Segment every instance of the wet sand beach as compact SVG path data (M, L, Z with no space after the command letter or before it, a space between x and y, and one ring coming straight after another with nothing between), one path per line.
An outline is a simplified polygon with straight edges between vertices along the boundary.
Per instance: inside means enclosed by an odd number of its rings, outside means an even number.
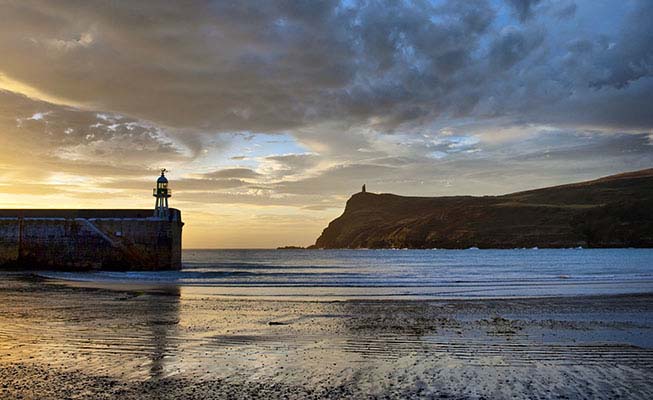
M92 399L331 398L457 398L463 399L542 398L653 398L653 294L519 299L305 301L233 299L199 295L177 286L123 287L116 285L100 288L84 287L26 275L3 275L0 287L0 399Z

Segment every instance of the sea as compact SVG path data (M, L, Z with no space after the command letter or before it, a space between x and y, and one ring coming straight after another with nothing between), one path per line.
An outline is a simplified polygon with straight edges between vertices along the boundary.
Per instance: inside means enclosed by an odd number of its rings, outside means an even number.
M83 273L40 271L41 276L62 281L123 285L177 287L183 295L218 296L237 298L306 300L393 299L457 299L630 294L653 292L653 249L540 249L482 250L473 248L464 250L234 250L183 250L183 268L179 271L147 272L89 272Z

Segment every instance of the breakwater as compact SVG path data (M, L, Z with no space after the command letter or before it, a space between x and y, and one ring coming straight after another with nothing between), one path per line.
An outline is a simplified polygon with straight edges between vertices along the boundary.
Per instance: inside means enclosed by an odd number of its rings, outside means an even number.
M152 210L116 209L57 210L53 209L0 209L0 268L87 270L103 269L122 270L172 270L181 268L182 223L180 210L170 208L166 218L154 217Z

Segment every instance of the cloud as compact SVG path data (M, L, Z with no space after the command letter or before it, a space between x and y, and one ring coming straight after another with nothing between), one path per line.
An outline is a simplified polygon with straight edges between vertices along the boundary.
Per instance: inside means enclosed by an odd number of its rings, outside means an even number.
M409 98L409 89L419 89L424 79L446 90L438 81L445 77L454 77L470 58L479 38L492 21L492 10L487 2L478 0L462 5L453 1L437 8L424 3L403 4L391 2L349 6L332 2L306 7L299 3L272 3L263 5L246 2L235 4L219 2L190 7L153 3L140 10L132 5L85 4L62 8L36 1L7 6L3 14L0 50L12 55L0 63L0 70L8 76L74 102L178 128L233 130L279 130L329 120L344 113L357 120L392 111L396 118L403 119L424 113L420 105L401 104ZM130 85L112 84L121 77L129 77ZM66 50L51 47L53 42L62 44ZM433 97L421 89L422 96ZM195 21L191 26L180 21ZM432 20L434 14L443 21ZM396 90L411 82L404 90ZM77 78L85 75L83 83Z
M521 21L525 21L533 16L533 11L534 7L538 5L542 0L507 0L508 4L510 4Z
M281 193L298 194L328 194L332 195L346 193L354 193L365 182L374 182L380 180L388 179L393 167L369 164L351 164L349 165L340 165L332 167L322 172L317 177L310 177L295 181L285 181L277 183L273 187L274 190Z
M319 155L311 153L307 153L303 154L295 154L273 155L265 157L262 161L261 169L276 179L281 179L285 177L299 175L304 175L313 168L317 166L322 158Z
M576 3L572 0L564 1L557 2L554 6L552 11L554 16L560 19L566 19L573 18L577 11L578 7Z
M203 178L214 179L234 178L239 179L255 179L261 177L261 175L253 170L248 168L228 168L202 174Z
M188 192L193 191L216 191L237 188L246 186L248 182L238 179L207 179L185 178L174 179L174 185L170 185L175 193L184 191ZM115 180L103 186L110 188L146 191L154 185L155 179L127 179L125 180Z
M82 110L29 98L12 92L0 90L0 164L4 164L7 168L0 168L0 174L5 182L11 182L11 187L4 188L3 193L26 194L64 194L89 198L88 190L116 189L104 185L115 180L121 182L137 177L154 176L160 163L189 161L186 149L159 127L119 115ZM55 186L61 190L53 190Z
M138 201L150 204L150 190L158 167L169 167L175 202L199 214L209 204L242 206L244 211L232 210L234 221L262 207L289 207L301 216L319 212L327 221L348 195L367 182L369 190L417 195L497 194L651 166L653 79L653 7L650 1L600 2L589 0L351 1L295 2L106 2L60 3L26 0L2 5L0 25L0 177L14 186L4 191L15 205L40 188L94 206L102 199L87 188L108 192L128 205Z
M527 34L513 27L508 27L501 32L500 36L492 45L489 56L491 63L495 65L498 69L504 70L508 69L526 57L534 49L540 44L542 40L541 36L534 34Z
M626 17L622 29L616 37L614 42L608 44L606 51L599 55L599 65L603 68L601 77L593 81L592 85L598 87L610 86L620 89L640 79L653 77L653 27L650 22L653 15L653 3L649 1L637 1Z
M184 145L200 152L203 145L199 134L244 131L262 132L305 131L340 123L343 135L351 128L368 127L383 130L402 130L406 124L422 124L450 117L482 117L490 102L493 116L509 116L527 97L534 114L549 103L591 92L588 86L619 88L650 75L651 55L650 1L635 1L632 10L613 4L625 17L619 23L612 8L593 7L587 2L523 0L507 0L517 19L500 18L502 3L478 0L464 2L446 1L434 5L427 2L324 2L308 7L303 3L216 2L187 5L152 3L57 5L34 0L5 5L0 23L0 51L7 56L0 60L0 73L84 108L100 109L170 128L186 130ZM611 16L616 21L600 31L586 24L592 20L610 21ZM601 100L607 103L619 91L611 91ZM587 65L599 58L602 66ZM607 52L601 42L610 44ZM516 93L505 97L503 91Z

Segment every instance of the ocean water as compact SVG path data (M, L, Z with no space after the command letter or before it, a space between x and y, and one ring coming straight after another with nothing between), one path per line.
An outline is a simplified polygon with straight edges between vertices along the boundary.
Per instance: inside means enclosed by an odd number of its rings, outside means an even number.
M558 296L641 293L653 292L653 249L538 249L490 250L467 249L463 250L184 250L183 255L183 269L179 271L155 272L95 272L91 273L41 272L44 277L73 281L121 284L179 286L183 294L252 298L340 300L345 299L367 299L480 298Z

